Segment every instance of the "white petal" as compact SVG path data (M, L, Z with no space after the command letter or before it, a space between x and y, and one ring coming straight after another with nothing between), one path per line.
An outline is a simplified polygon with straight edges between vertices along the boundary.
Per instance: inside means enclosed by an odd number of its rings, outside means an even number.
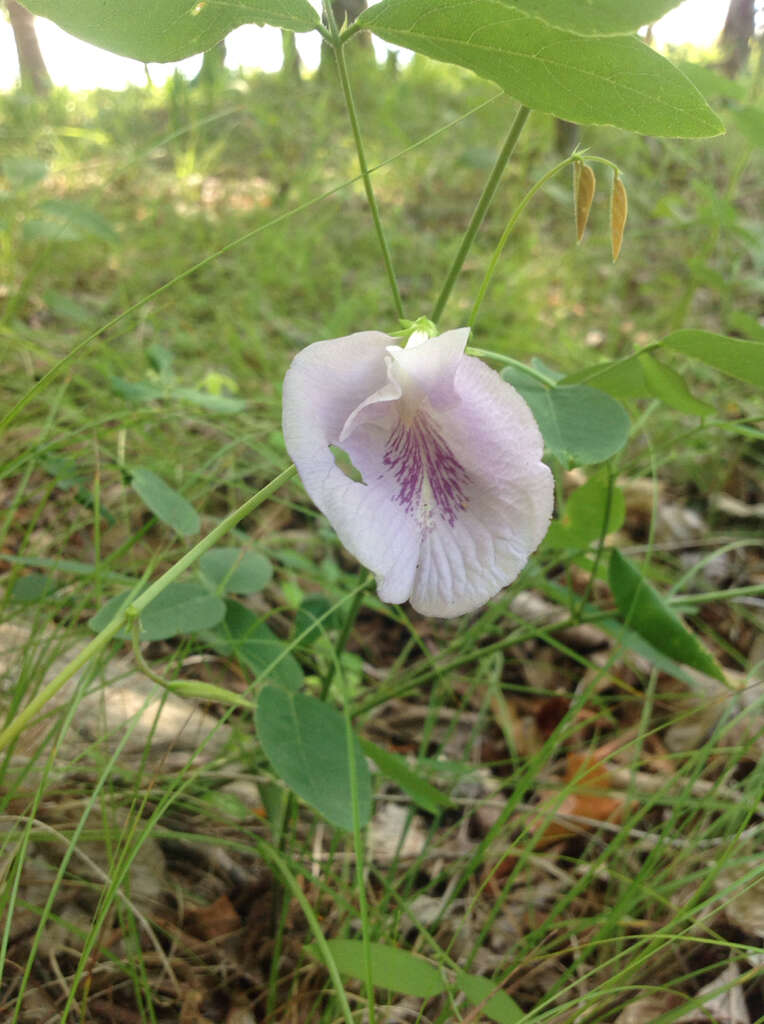
M377 478L382 456L374 457L380 440L372 426L356 431L355 443L342 442L366 483L353 482L336 464L329 445L339 445L343 427L352 411L388 383L384 352L394 339L379 332L360 332L353 335L312 344L296 355L283 383L283 427L285 442L309 496L331 523L343 544L358 560L377 575L380 599L398 604L408 599L415 569L418 535L414 524L402 514L392 516L388 488L380 488Z

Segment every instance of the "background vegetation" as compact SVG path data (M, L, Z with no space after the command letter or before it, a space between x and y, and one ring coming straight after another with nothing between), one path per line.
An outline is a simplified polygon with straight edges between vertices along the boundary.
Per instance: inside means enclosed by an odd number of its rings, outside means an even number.
M573 498L588 476L558 465L560 525L518 583L477 617L439 624L362 595L355 623L342 602L359 588L358 570L295 481L242 523L228 543L247 557L244 583L203 567L197 582L237 603L219 630L158 630L139 646L139 664L126 637L82 673L4 755L0 785L2 905L0 1018L10 1021L336 1021L342 1012L315 938L359 939L352 840L282 794L257 741L251 712L150 678L215 683L243 699L275 674L350 706L362 735L398 758L374 774L374 816L367 838L367 934L376 942L422 954L422 970L377 955L379 1021L764 1021L762 808L761 471L760 397L748 386L675 354L664 359L716 413L701 418L634 397L631 443L613 467L624 502L606 541L636 561L724 667L728 685L659 657L635 635L606 628L613 601L588 510L607 482L590 471L588 501ZM363 328L396 329L339 91L329 74L234 77L222 71L192 84L178 77L164 89L36 97L22 91L0 98L1 410L9 409L86 336L91 340L4 434L0 482L0 670L8 722L88 637L88 621L135 581L155 575L288 463L280 432L280 379L300 346ZM630 217L620 262L610 262L606 181L602 175L584 243L577 248L569 177L554 178L521 218L477 322L474 344L566 374L635 350L683 326L764 341L760 70L744 70L734 82L702 67L691 72L729 130L724 138L677 142L584 127L579 144L618 163L629 192ZM407 316L428 315L516 107L493 86L455 68L417 59L404 72L377 66L359 51L351 73ZM558 160L554 120L533 114L440 326L461 326L509 215L528 187ZM365 1013L354 944L333 945L356 1020ZM183 503L162 504L152 473L164 479L201 517L182 528ZM453 984L445 994L425 968L434 963Z

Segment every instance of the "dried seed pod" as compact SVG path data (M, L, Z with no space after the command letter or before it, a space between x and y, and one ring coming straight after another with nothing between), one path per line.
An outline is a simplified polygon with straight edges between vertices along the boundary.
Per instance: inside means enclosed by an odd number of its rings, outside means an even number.
M584 234L596 188L596 181L594 173L590 166L578 160L573 164L574 172L574 200L577 234L577 242L580 243Z
M613 263L617 260L622 244L628 209L627 192L620 177L616 173L614 177L611 195L610 214L611 240Z

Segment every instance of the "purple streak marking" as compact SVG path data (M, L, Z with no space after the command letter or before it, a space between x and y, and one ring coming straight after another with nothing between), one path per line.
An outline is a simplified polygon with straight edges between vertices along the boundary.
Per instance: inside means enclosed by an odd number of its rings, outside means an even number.
M434 503L443 519L453 528L458 512L465 510L468 500L464 490L471 480L463 467L454 456L432 420L426 413L420 411L409 426L400 420L390 436L385 451L383 462L393 473L400 486L394 500L408 512L416 509L421 499L424 481L428 481Z

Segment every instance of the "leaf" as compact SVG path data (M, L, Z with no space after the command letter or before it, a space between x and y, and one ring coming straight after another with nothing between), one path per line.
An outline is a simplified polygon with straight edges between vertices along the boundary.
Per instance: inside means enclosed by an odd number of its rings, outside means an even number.
M717 412L714 407L695 398L690 392L683 376L676 371L662 364L649 353L643 353L637 358L648 388L652 395L658 398L671 408L692 415L705 416Z
M343 621L343 614L338 608L331 612L332 605L327 598L319 594L315 594L307 597L302 601L295 616L294 635L295 639L299 638L300 645L308 647L315 642L317 638L330 629L341 628Z
M584 35L604 36L634 33L643 26L656 20L677 5L678 0L597 0L597 4L574 2L567 0L501 0L505 5L522 11L526 14L542 20L555 27Z
M764 148L764 110L758 107L748 106L743 106L731 111L731 115L738 129L752 145L758 148Z
M205 587L196 583L176 582L168 585L140 614L140 638L142 642L150 642L198 632L214 627L222 620L225 613L225 603ZM123 605L129 592L126 591L110 599L89 621L90 628L97 632L105 627Z
M152 369L161 377L167 379L172 377L173 355L171 351L161 344L155 343L147 346L146 355L149 363Z
M140 403L149 402L164 397L163 389L149 382L132 381L112 375L109 380L110 387L118 396L127 400Z
M372 983L377 987L420 998L430 999L445 991L447 987L445 980L436 966L424 958L408 951L374 942L370 942ZM366 977L364 946L362 940L330 939L327 944L338 969L341 974L361 980ZM315 956L318 951L313 947L308 947Z
M760 388L764 388L764 342L733 338L701 330L679 330L663 338L662 345L698 359L730 375Z
M0 163L0 169L3 175L7 180L10 187L15 190L29 188L44 180L48 173L48 164L34 157L17 156L13 157L7 156Z
M49 576L39 573L32 573L17 578L9 589L7 599L12 602L27 603L34 603L45 599L53 594L61 585Z
M450 799L409 767L404 758L397 754L387 750L366 739L361 739L361 746L365 754L372 758L382 773L407 793L418 806L432 814L436 814L450 806Z
M363 12L356 22L390 43L402 45L432 58L465 67L494 82L523 104L581 124L606 124L656 136L701 137L722 134L724 127L697 90L681 72L635 37L626 36L604 39L571 34L525 14L501 0L473 0L469 3L446 4L439 0L385 0ZM569 3L568 8L587 6Z
M628 356L598 364L566 376L560 383L564 386L575 386L583 384L589 384L617 398L640 398L649 397L651 393L646 381L639 358L642 353L634 353Z
M630 398L634 399L656 397L672 408L691 415L708 415L716 411L714 407L697 399L690 393L684 378L674 370L664 365L650 352L642 351L571 374L562 381L563 385L589 384L617 398Z
M487 978L471 975L461 971L457 973L456 981L458 985L473 1005L480 1005L482 1014L499 1024L518 1024L526 1018L524 1012L517 1003L497 986L497 983Z
M204 635L204 639L218 652L227 657L232 657L248 668L258 678L269 679L281 686L293 690L299 690L304 680L302 669L287 645L277 637L265 623L241 603L230 599L225 602L226 612L224 620L215 630Z
M161 478L150 470L143 467L132 469L131 486L154 515L181 535L196 534L200 529L201 524L197 513L191 504L181 495L173 489Z
M247 399L239 399L223 395L216 395L185 387L176 387L169 392L168 397L188 402L210 411L227 414L236 413L244 410L248 404Z
M256 715L257 732L264 751L277 775L287 783L297 795L315 809L333 825L348 830L353 828L350 779L344 717L337 709L313 697L268 684L260 692ZM369 771L355 735L353 745L358 795L358 811L361 827L368 823L371 815L371 784Z
M111 244L119 242L119 236L109 223L95 211L84 205L69 199L47 199L37 205L36 211L50 218L51 238L56 239L56 231L60 239L74 241L86 238L96 238Z
M604 474L598 474L573 491L565 504L563 519L552 522L545 541L546 547L563 548L585 548L598 539L603 531L607 534L619 529L625 519L625 500L621 489L613 484L608 510L608 483Z
M271 580L273 572L271 563L265 556L255 551L245 551L239 548L213 548L199 558L200 571L210 583L224 593L251 594L261 591Z
M237 26L248 23L268 24L298 32L306 32L319 27L320 19L307 0L209 0L70 0L29 0L26 6L34 13L51 19L65 30L95 45L144 62L176 61L211 48Z
M144 609L140 616L141 632L141 639L146 642L166 639L180 635L186 635L213 627L222 620L225 613L224 602L201 585L190 582L177 582L169 585Z
M622 449L628 441L630 423L627 413L618 401L600 391L586 386L560 386L548 388L531 376L511 366L502 371L502 376L518 390L531 408L548 450L566 464L590 465L604 461Z
M623 622L642 636L659 651L679 662L690 666L724 681L723 673L716 662L658 593L645 579L636 567L622 556L617 550L613 550L610 557L609 580Z

